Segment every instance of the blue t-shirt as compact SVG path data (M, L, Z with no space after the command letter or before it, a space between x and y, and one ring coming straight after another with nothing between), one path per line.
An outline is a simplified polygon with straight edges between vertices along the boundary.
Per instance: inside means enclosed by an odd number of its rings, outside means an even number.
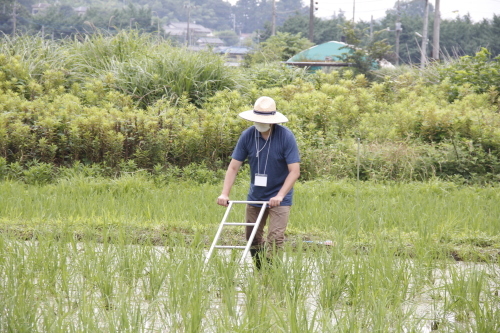
M289 164L301 162L298 149L294 135L289 129L281 125L275 124L272 129L271 134L267 141L263 139L261 133L256 130L254 126L251 126L242 133L234 150L232 156L233 159L243 162L248 158L251 172L251 182L247 200L252 201L267 201L277 195L289 173L288 166ZM255 177L256 173L267 174L267 187L254 186ZM282 206L292 206L293 189L291 189L282 202ZM259 151L259 157L257 157L257 148Z

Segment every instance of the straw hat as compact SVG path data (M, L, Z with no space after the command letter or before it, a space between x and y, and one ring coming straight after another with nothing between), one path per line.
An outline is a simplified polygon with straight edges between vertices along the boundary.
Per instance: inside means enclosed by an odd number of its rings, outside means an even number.
M253 110L244 111L239 114L240 117L247 120L260 123L271 124L284 123L289 121L282 113L276 111L276 105L275 101L271 98L266 96L262 96L256 100Z

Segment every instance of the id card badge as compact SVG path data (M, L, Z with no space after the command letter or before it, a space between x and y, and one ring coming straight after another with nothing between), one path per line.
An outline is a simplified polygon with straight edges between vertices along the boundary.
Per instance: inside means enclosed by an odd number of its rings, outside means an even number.
M260 174L256 173L255 175L255 179L254 184L256 186L266 187L267 185L267 175L265 174Z

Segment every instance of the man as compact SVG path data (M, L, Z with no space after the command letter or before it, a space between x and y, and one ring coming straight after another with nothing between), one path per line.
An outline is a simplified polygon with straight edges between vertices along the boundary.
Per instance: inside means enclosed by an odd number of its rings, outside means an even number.
M270 262L274 250L282 249L292 201L293 191L293 186L300 175L300 159L295 137L289 129L278 124L289 121L285 116L276 110L276 103L272 98L264 96L257 99L253 110L245 111L238 115L242 118L254 122L254 125L243 131L233 152L231 161L226 173L221 195L216 199L219 205L228 206L229 195L239 169L244 161L248 159L251 172L251 179L249 192L247 197L247 201L269 201L269 207L265 212L252 244L250 252L258 269L260 269L262 252L266 247L266 259ZM246 223L255 223L261 209L258 205L246 205ZM264 229L268 216L269 220L267 243L264 237ZM248 241L254 227L250 226L246 228L246 236Z

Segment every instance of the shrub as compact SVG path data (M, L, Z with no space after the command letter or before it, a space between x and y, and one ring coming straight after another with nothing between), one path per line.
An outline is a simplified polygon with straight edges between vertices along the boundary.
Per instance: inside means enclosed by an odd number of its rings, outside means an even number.
M36 161L29 163L28 168L22 172L24 182L31 185L43 185L52 182L55 177L55 172L54 167L52 164L41 162Z
M460 87L471 86L476 93L480 94L489 92L493 90L497 92L493 96L497 102L500 91L500 56L493 58L490 52L484 47L473 56L465 56L455 60L451 61L443 66L437 68L441 80L448 80L453 86L450 96L450 102L460 97Z
M214 88L195 104L187 92L173 100L166 97L152 100L148 107L138 107L131 97L117 87L117 75L109 74L93 79L90 71L113 64L106 59L92 67L75 66L72 73L61 76L57 72L45 71L49 83L32 88L41 94L27 94L19 86L13 85L12 74L16 63L13 59L0 68L3 78L0 83L0 178L23 179L30 183L44 183L79 172L98 177L149 171L156 182L167 182L180 177L190 178L200 183L220 181L240 133L251 124L237 116L239 112L251 109L256 98L265 95L275 98L278 108L291 120L286 124L296 136L302 156L302 179L357 177L358 165L357 139L362 143L359 159L360 178L365 179L396 180L459 177L460 181L473 182L495 181L500 153L500 114L490 92L479 93L469 84L458 86L449 78L432 85L408 72L372 83L363 75L356 75L351 71L309 74L279 65L260 65L246 75L254 78L253 86L243 90ZM147 41L134 42L122 36L112 41L105 39L88 47L89 64L103 52L117 52L115 62L126 54L142 54L136 46ZM68 88L68 76L85 79L82 84L75 83ZM455 87L460 97L450 103L448 98ZM60 166L59 175L48 166ZM16 75L20 77L26 72L20 69ZM118 52L120 42L124 51ZM78 63L74 58L67 62Z
M268 38L267 40L259 44L256 51L247 55L244 60L245 66L249 67L260 63L269 64L282 61L286 61L298 53L313 46L313 43L299 33L295 34L277 32L277 34Z
M305 69L293 67L277 62L272 63L263 63L255 64L246 71L248 80L249 80L251 85L258 89L281 87L294 82L299 79L308 80L310 76Z
M0 157L0 181L4 180L8 175L8 167L6 159L2 157Z

